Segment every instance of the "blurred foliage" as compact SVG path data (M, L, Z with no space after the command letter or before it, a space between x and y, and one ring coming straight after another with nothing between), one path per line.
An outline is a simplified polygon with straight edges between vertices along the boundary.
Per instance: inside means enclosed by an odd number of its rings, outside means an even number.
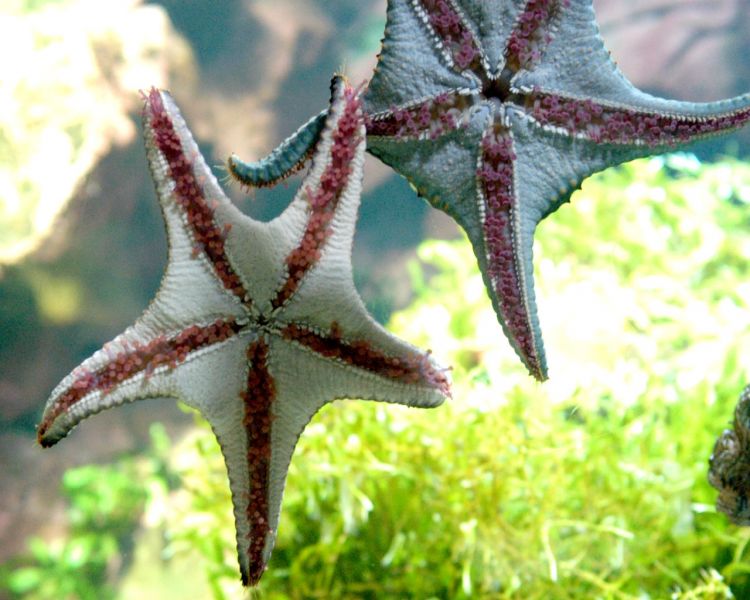
M156 6L140 6L139 0L111 0L105 3L91 0L5 0L0 7L0 52L11 59L3 61L0 82L0 257L0 263L13 263L35 249L42 238L49 234L55 220L78 187L97 162L113 145L132 141L136 129L128 114L138 105L138 96L133 91L151 84L165 87L169 80L169 68L189 63L190 50L174 32L164 11Z
M535 250L540 311L550 363L551 381L539 385L527 375L505 341L490 306L468 242L426 241L419 249L419 261L411 265L416 296L411 306L393 316L389 329L421 346L433 348L442 362L453 365L454 401L427 412L374 403L339 401L323 409L304 432L291 466L276 547L257 596L271 600L313 598L518 598L713 599L750 596L750 531L732 526L713 508L715 493L706 482L707 459L716 437L730 420L735 401L750 371L750 165L733 160L703 165L688 154L633 162L592 177L565 207L541 226ZM170 493L148 494L139 534L132 561L119 569L116 597L173 597L177 571L196 597L241 598L229 493L221 454L208 426L199 419L197 429L173 448L163 467L149 476L180 481ZM138 490L149 477L132 476L129 458L119 465L95 468L105 473L126 473ZM71 535L114 536L119 553L123 544L115 526L108 530L71 528ZM76 575L44 577L50 585L62 585ZM28 577L22 569L5 577L11 582ZM35 567L66 574L65 565ZM120 501L133 507L135 492Z
M0 567L0 592L4 590L13 598L26 598L36 600L58 599L103 600L116 597L115 582L132 542L133 532L140 520L147 502L155 502L157 497L166 495L169 483L174 481L166 468L170 443L161 424L154 424L151 429L151 448L144 458L124 458L112 465L94 465L72 468L65 473L62 483L62 492L68 503L67 515L68 529L66 537L48 542L36 536L28 540L28 554Z

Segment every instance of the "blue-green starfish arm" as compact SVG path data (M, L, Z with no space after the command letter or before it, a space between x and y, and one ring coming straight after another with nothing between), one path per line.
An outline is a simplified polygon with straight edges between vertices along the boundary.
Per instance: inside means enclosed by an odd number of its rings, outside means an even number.
M532 256L533 230L540 217L534 219L535 213L521 210L520 196L523 191L523 177L513 174L512 164L506 169L488 156L483 147L488 144L487 131L491 130L495 117L492 110L480 106L472 111L467 122L450 132L433 139L379 136L370 136L367 149L388 164L397 166L417 192L434 206L448 213L466 232L472 245L490 299L509 342L532 375L541 380L547 377L546 361L534 295ZM510 178L508 193L501 199L479 174L489 170ZM510 203L498 211L505 214L499 222L493 209L499 203ZM510 152L516 144L508 135L503 140Z
M256 162L245 162L232 153L227 162L227 170L232 178L249 187L264 187L273 185L300 169L311 155L325 125L327 113L327 108L311 118L268 155Z
M460 0L453 3L465 16L467 24L476 33L477 40L485 56L489 67L489 71L499 75L505 66L505 53L506 43L519 16L522 12L526 4L525 0Z
M577 99L592 99L641 112L712 119L750 107L750 95L744 95L726 100L705 103L685 102L656 97L641 91L628 80L613 61L600 35L591 0L567 0L567 2L557 2L558 8L551 12L547 27L555 33L533 43L534 53L511 80L511 88L521 91L540 90L544 92ZM546 2L552 6L556 2Z
M653 148L642 144L600 144L584 138L577 138L557 130L540 128L538 124L520 114L511 113L509 117L510 127L514 141L515 157L513 161L517 194L523 198L525 226L531 234L538 223L570 199L571 194L578 189L585 178L612 165L655 153Z
M418 0L397 0L388 2L386 28L375 72L365 96L366 109L369 114L373 115L421 98L429 98L448 91L477 86L477 82L465 76L436 36L434 30L425 23L426 16ZM436 44L441 46L435 52Z

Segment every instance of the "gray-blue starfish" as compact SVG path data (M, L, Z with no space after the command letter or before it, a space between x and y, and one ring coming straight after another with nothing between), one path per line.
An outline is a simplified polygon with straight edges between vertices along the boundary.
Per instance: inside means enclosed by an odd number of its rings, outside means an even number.
M713 103L700 104L659 99L635 88L614 65L599 35L591 0L388 0L387 25L377 68L366 93L367 149L404 176L429 203L451 215L466 231L473 246L491 301L508 339L532 375L541 380L548 376L533 287L532 245L536 225L566 201L583 180L592 173L627 160L659 152L713 134L738 128L750 120L750 99L748 95ZM244 163L233 156L229 161L229 171L246 185L258 185L283 176L304 160L318 135L322 117L317 115L268 158L260 163Z

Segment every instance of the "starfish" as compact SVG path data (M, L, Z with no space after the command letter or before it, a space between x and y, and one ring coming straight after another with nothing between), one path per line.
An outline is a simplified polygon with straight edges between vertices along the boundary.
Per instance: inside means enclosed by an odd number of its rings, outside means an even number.
M719 491L716 504L718 510L726 514L732 523L744 526L750 525L750 385L742 391L735 411L733 428L722 433L717 440L709 461L710 466L708 475L709 483Z
M224 194L205 162L170 95L154 89L146 96L143 117L147 155L170 241L168 263L161 287L142 318L74 370L53 390L38 428L38 441L46 448L56 443L84 418L107 408L146 398L173 397L199 410L212 426L226 462L236 523L237 547L243 584L257 584L265 569L273 547L287 471L298 437L317 410L334 399L362 398L422 407L438 406L450 395L449 380L431 357L389 334L370 317L352 284L351 248L360 195L364 146L364 117L359 93L339 79L333 79L332 100L310 170L293 202L277 219L263 224L241 213Z
M750 97L746 95L718 102L700 104L656 98L635 88L614 65L599 35L591 0L388 0L387 22L379 60L365 96L368 150L405 177L422 197L454 218L468 234L499 322L517 354L535 378L546 380L547 368L533 286L532 245L537 224L567 201L585 178L599 170L641 156L658 153L699 138L740 127L750 120ZM233 155L227 163L231 174L247 185L264 184L267 177L284 176L284 169L269 169L269 162L244 163ZM321 115L308 122L271 157L286 168L296 159L303 160L305 140L313 137Z

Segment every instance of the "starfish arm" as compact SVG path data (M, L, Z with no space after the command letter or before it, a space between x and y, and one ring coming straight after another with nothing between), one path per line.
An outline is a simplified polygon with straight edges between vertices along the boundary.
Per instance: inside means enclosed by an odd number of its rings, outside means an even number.
M185 381L204 368L206 361L218 353L223 361L228 347L235 343L240 327L235 320L219 320L200 325L192 325L180 331L145 339L131 327L81 364L54 389L46 405L37 433L39 443L45 447L52 446L65 436L82 420L105 409L146 398L172 397L199 408L200 399Z
M401 140L389 138L368 138L368 150L388 164L397 166L416 190L434 206L450 214L466 232L471 242L490 297L506 336L532 375L540 380L546 379L546 363L534 296L531 239L522 238L520 224L525 216L520 204L519 187L510 156L505 160L490 157L484 149L485 145L497 146L498 142L489 142L488 132L493 132L491 111L479 109L463 129L435 140ZM499 178L506 178L507 191L503 201L510 199L513 206L498 206L498 195L488 188Z
M534 59L521 63L512 82L515 89L531 90L535 88L615 101L638 97L642 94L629 83L614 63L601 38L595 17L592 0L541 0L541 4L548 5L552 12L547 20L538 24L537 37L542 40L532 48ZM509 46L507 52L513 52Z
M244 162L233 153L227 161L227 169L231 177L245 186L252 187L265 187L274 185L300 169L310 157L319 138L327 116L328 110L326 109L311 118L267 156L256 162Z
M460 0L456 2L460 7L468 22L471 30L475 31L479 42L479 47L486 53L487 73L493 76L498 75L506 65L507 61L505 54L506 43L526 7L526 0Z
M375 114L390 110L394 106L399 106L412 102L415 98L426 99L447 91L465 88L472 85L476 86L476 82L452 68L453 60L450 55L440 51L441 43L431 28L425 24L426 14L423 9L421 0L388 0L385 34L376 68L365 95L365 105L368 113Z
M365 144L364 119L358 97L345 89L342 102L335 103L317 149L313 168L291 205L273 225L286 230L298 230L298 245L287 256L288 273L271 305L279 309L279 320L284 338L338 360L340 364L362 369L365 383L377 375L387 382L414 383L413 390L407 385L394 386L401 392L392 396L391 401L411 405L438 405L449 393L449 385L443 370L426 355L391 335L370 317L354 286L351 263L351 251L360 198ZM304 223L300 222L299 214L306 215ZM353 388L349 395L356 395Z
M654 98L647 106L638 106L614 102L579 98L556 93L536 91L527 96L526 103L528 113L535 123L546 129L604 145L630 146L640 148L636 155L643 156L664 151L668 148L739 128L750 121L750 95L709 103L689 103Z
M414 11L430 34L436 51L441 55L445 64L458 73L469 71L476 73L482 71L487 72L489 68L486 55L483 50L474 24L469 21L463 7L455 0L412 0L411 4Z
M423 99L400 106L393 106L385 112L367 115L368 148L373 154L377 153L380 138L399 141L419 139L427 139L434 140L465 125L470 115L471 98L462 90L453 90L449 92L443 92L434 97Z
M522 8L517 14L511 31L506 40L503 58L503 64L509 73L515 73L532 70L540 63L547 52L548 47L554 38L560 23L568 14L575 11L570 5L570 0L524 0Z
M167 226L170 245L169 269L175 269L174 278L192 286L193 271L189 269L198 263L204 266L210 276L234 299L237 306L250 303L247 283L233 263L228 247L231 238L239 238L241 231L232 231L233 227L244 230L255 223L238 210L225 195L201 154L177 107L169 94L154 89L148 95L143 112L144 136L149 164L155 184L158 197ZM174 252L173 238L184 239L186 235L192 246L190 260L186 260L182 245ZM193 294L201 298L197 305L202 305L203 298L200 290ZM163 313L170 312L166 307ZM179 304L186 304L178 299Z
M509 122L515 145L515 179L518 183L517 195L523 198L523 209L526 234L533 235L533 230L539 222L569 200L572 193L579 188L585 178L608 167L652 153L648 146L634 145L599 144L585 138L573 137L558 129L542 128L521 113L515 111L510 113Z
M654 97L639 90L628 81L612 60L600 36L591 0L531 0L539 4L549 4L550 22L546 24L544 41L535 50L537 59L524 66L511 81L513 89L530 94L526 104L535 109L534 116L542 124L563 127L578 135L589 135L596 141L599 134L604 142L635 143L662 147L742 126L750 119L750 94L722 101L705 103L684 102ZM547 103L546 110L539 110L539 105Z
M271 465L272 457L277 453L291 458L301 428L294 439L272 438L272 428L276 426L286 429L286 418L276 418L286 399L278 393L277 383L269 368L269 347L267 339L254 337L240 354L247 364L241 389L230 404L209 404L204 412L219 443L226 465L234 514L238 560L243 585L256 585L262 575L272 552L288 466L288 460L282 472L276 472Z
M332 361L314 344L281 338L274 338L270 344L269 358L272 372L277 382L276 393L286 401L278 403L278 408L274 413L272 435L279 443L274 444L275 448L287 447L272 456L272 482L285 475L291 456L291 448L310 419L324 405L336 399L361 399L401 404L423 408L435 406L445 399L447 393L444 389L438 394L432 389L381 374L373 373L344 361ZM272 505L280 504L280 498L271 494ZM271 511L272 521L278 517Z
M332 101L325 126L316 149L312 167L289 207L276 219L269 224L269 229L275 233L286 236L294 242L285 257L283 274L278 281L271 302L272 309L287 316L287 307L310 272L318 268L324 254L341 252L333 240L335 231L348 227L354 228L354 221L341 223L340 207L354 201L358 207L361 184L365 140L364 119L360 96L338 76L332 85ZM346 248L345 258L350 260L350 248ZM302 299L303 311L307 307Z
M476 174L477 184L476 194L481 218L481 233L470 237L486 287L499 321L512 346L533 377L541 381L547 378L546 362L535 299L533 280L533 227L528 227L531 216L526 206L525 182L517 170L516 144L510 131L496 123L486 131L482 141Z

